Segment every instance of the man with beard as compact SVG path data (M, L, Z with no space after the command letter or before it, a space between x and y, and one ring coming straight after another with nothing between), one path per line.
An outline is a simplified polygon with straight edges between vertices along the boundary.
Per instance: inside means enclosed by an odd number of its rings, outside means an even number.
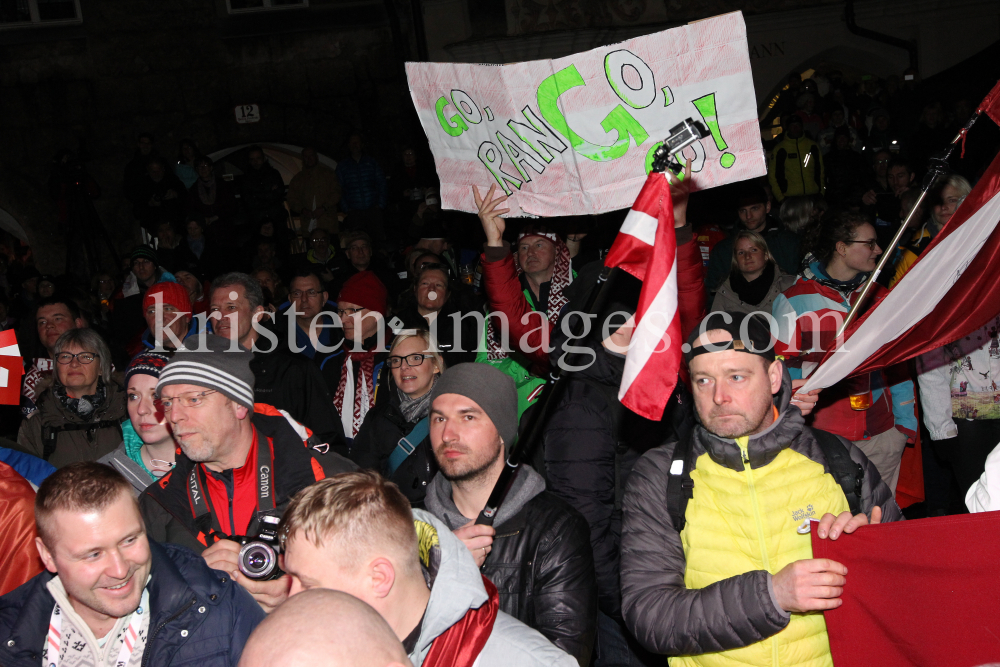
M430 418L430 443L441 470L427 487L426 509L444 522L465 544L486 576L498 587L500 609L530 626L577 659L581 666L589 665L597 621L597 587L588 525L584 517L563 500L545 490L545 480L527 464L521 463L492 527L475 523L505 465L505 449L517 437L517 393L512 378L488 364L467 363L448 368L433 388Z
M265 615L244 590L212 572L192 551L172 545L161 545L149 540L130 483L114 469L92 461L63 467L42 484L35 499L36 547L47 570L0 600L0 662L7 667L35 667L40 664L72 667L117 665L127 667L191 664L196 661L217 666L236 666L248 636ZM211 658L206 656L206 646L212 646Z
M684 441L673 439L645 454L635 465L626 486L621 551L622 608L627 627L649 651L674 656L670 665L776 664L780 655L782 664L832 664L823 614L814 612L840 607L848 570L840 563L812 557L811 529L822 539L836 539L866 524L900 520L901 513L876 468L851 441L806 427L800 410L791 404L791 379L781 360L776 360L768 324L755 316L720 312L709 314L684 345L699 423Z
M230 574L269 612L287 597L287 577L267 581L250 579L239 568L240 543L226 537L257 536L262 527L279 519L294 494L321 478L354 469L355 465L331 451L329 445L308 434L301 425L270 406L254 406L254 376L250 368L252 353L217 335L191 337L162 370L157 386L158 399L180 449L172 472L144 492L140 503L149 533L155 540L180 544L200 552L210 567Z

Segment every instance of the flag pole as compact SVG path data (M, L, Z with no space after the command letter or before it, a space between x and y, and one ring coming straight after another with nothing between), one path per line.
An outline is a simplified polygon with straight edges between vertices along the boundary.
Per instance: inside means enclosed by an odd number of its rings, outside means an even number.
M492 525L498 511L516 475L520 462L542 438L545 426L565 383L560 381L564 376L561 366L557 364L551 368L543 386L541 396L528 413L523 436L510 446L504 466L484 507L475 523L479 525ZM662 173L668 169L676 169L679 165L674 156L696 141L709 136L709 131L699 122L689 118L670 129L670 134L661 144L654 153L651 172ZM584 320L588 314L602 312L610 291L608 284L615 268L605 266L589 294L583 310L584 315L570 325L572 339L578 339L583 335ZM583 355L573 352L568 355L565 366L572 366Z
M948 160L960 141L964 142L964 138L979 117L981 112L977 110L955 137L946 149L930 158L928 172L924 179L919 197L891 241L889 248L885 249L876 267L866 281L862 290L857 299L850 309L846 318L837 331L836 339L840 339L849 327L860 314L873 288L876 281L894 254L893 250L898 246L904 233L907 229L926 199L929 192L949 169Z
M476 520L477 525L493 525L497 512L507 493L525 453L532 450L535 443L541 441L545 425L551 412L557 404L557 397L565 383L559 381L564 377L559 363L551 367L542 389L541 396L528 414L528 419L522 436L509 446L505 464L483 509ZM582 313L601 312L611 290L606 288L614 267L605 266L591 289ZM578 339L583 333L585 317L579 317L570 324L572 339ZM568 356L566 366L573 365L581 354L574 352Z

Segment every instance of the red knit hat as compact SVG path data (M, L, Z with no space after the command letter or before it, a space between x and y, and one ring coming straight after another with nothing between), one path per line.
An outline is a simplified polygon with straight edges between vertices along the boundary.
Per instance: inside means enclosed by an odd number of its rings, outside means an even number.
M387 309L387 292L386 288L373 272L366 270L358 273L349 278L342 287L337 301L349 302L384 315Z
M144 313L148 307L156 303L154 296L158 294L162 295L161 300L163 304L174 306L178 311L190 314L192 310L190 299L186 289L178 283L172 282L159 282L150 287L147 291L143 299L142 306Z

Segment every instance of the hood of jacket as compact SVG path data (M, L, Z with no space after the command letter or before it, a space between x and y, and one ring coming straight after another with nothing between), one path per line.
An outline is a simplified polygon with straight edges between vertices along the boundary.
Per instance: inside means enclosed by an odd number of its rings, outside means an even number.
M787 369L783 365L781 389L773 398L773 403L778 412L777 419L763 431L749 437L747 447L751 468L760 468L774 460L782 450L792 445L806 428L805 421L799 409L791 404L792 389L790 376ZM698 423L693 432L696 451L705 451L717 463L733 470L741 471L744 469L740 448L735 439L723 438L708 432L697 417Z
M462 619L470 609L477 609L489 599L479 570L464 543L453 534L450 528L430 512L414 508L413 515L418 538L419 554L431 593L424 615L419 636L411 658L414 664L419 667L429 651L434 640Z
M847 299L850 294L856 290L867 280L869 273L860 273L849 281L843 281L837 280L829 276L822 262L810 256L810 260L801 275L807 280L813 280L821 285L834 290L842 295Z
M521 463L505 499L498 511L493 527L499 528L504 522L518 514L530 500L545 490L545 480L527 464ZM454 530L468 523L469 519L465 518L457 508L452 498L452 485L439 471L428 485L425 500L426 509L446 523L450 529Z

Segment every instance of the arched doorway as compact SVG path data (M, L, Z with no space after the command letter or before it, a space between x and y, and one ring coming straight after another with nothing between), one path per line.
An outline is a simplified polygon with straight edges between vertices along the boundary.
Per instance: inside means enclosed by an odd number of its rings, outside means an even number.
M784 100L783 96L789 94L789 79L794 75L800 75L801 80L812 78L817 81L820 97L824 96L831 90L826 75L832 72L839 72L844 82L859 83L867 76L875 76L881 78L897 73L898 67L878 52L850 46L836 46L824 50L802 61L796 66L790 69L780 82L772 87L762 99L758 110L764 142L769 141L781 133L780 120L777 110L789 107L794 108L795 100Z
M286 186L294 175L301 171L302 165L300 155L302 147L283 143L261 143L257 144L245 144L227 148L211 153L208 157L218 164L223 177L228 174L237 177L242 175L247 167L247 149L252 145L260 146L263 150L271 165L277 169L282 176ZM331 169L336 169L337 162L328 156L319 153L319 161Z
M0 228L25 244L29 244L27 234L23 228L17 220L5 210L0 209Z

